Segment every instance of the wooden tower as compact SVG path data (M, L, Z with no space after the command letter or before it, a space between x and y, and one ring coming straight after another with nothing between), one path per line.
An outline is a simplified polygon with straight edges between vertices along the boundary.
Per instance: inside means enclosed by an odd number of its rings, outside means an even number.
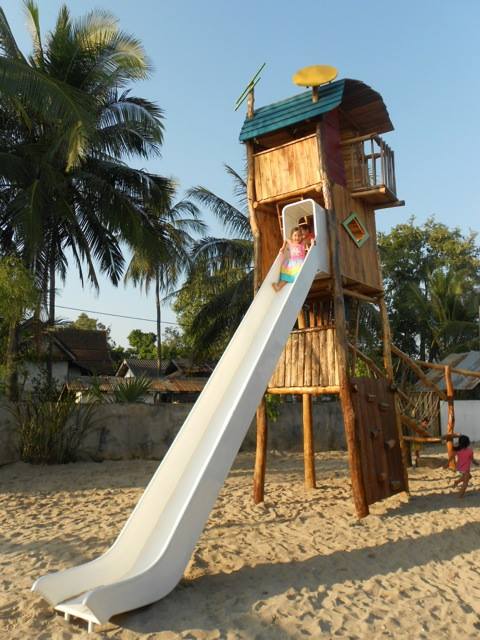
M314 449L312 425L312 397L321 394L339 394L342 407L351 474L354 503L359 517L367 516L369 504L408 488L399 412L393 381L390 335L384 300L376 237L375 210L404 205L396 196L394 153L379 135L394 129L381 95L358 80L343 79L298 94L294 97L254 110L252 89L240 140L246 144L248 172L247 182L249 212L255 247L255 287L258 288L275 258L282 243L281 212L284 205L310 198L326 209L330 273L315 279L298 319L297 328L292 332L267 389L270 394L297 394L302 396L304 435L305 483L308 488L315 487ZM363 356L349 337L346 313L353 303L378 305L382 319L384 366L383 379L353 378L353 359ZM266 410L263 402L257 411L257 448L254 483L254 500L263 500L267 438Z

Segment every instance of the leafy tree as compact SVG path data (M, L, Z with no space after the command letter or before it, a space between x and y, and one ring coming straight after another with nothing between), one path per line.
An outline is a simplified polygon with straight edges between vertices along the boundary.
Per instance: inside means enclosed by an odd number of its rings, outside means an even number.
M171 181L141 169L133 169L123 160L137 157L143 159L159 154L163 138L162 111L155 103L130 94L130 84L148 77L150 66L140 41L119 29L117 20L106 11L94 11L79 19L72 19L66 5L60 9L54 29L44 38L40 32L38 7L33 0L26 0L25 5L33 40L33 52L28 58L20 51L4 14L0 8L0 81L2 88L0 100L0 241L4 249L16 246L42 288L48 307L49 325L54 326L56 278L64 280L70 251L82 282L86 279L98 289L97 267L116 284L120 281L124 266L122 241L132 248L154 247L157 237L154 211L168 205L173 189Z
M446 325L447 318L456 322L471 322L472 318L466 301L474 299L474 285L480 281L480 249L476 244L476 234L472 232L464 236L458 228L451 229L429 217L422 227L415 224L412 217L407 224L396 225L388 234L380 234L378 239L386 296L394 343L410 355L424 360L441 357L444 351L454 349L464 341L465 336L451 334L452 324ZM438 302L450 305L450 311L440 312ZM443 325L444 338L439 338L439 326ZM443 296L448 292L449 303ZM455 312L451 304L455 300ZM446 332L451 337L445 340ZM437 321L431 323L436 315Z
M113 342L111 342L110 351L110 355L113 361L115 366L118 368L123 361L124 360L130 358L134 355L134 350L130 348L126 348Z
M154 359L156 356L156 345L155 347L156 337L155 333L149 332L144 332L139 329L132 330L127 338L132 350L133 357L144 359Z
M165 359L172 359L180 357L189 357L191 353L191 348L187 343L184 334L177 328L171 327L167 327L164 332L162 343L162 357Z
M18 400L18 376L17 367L18 333L19 324L28 310L33 311L38 304L39 294L31 275L20 260L12 256L0 258L0 319L6 330L8 336L7 340L5 360L7 389L7 396L12 400Z
M83 330L91 330L104 331L109 332L109 329L103 324L96 319L89 317L86 313L82 312L77 318L77 319L70 324L71 327Z

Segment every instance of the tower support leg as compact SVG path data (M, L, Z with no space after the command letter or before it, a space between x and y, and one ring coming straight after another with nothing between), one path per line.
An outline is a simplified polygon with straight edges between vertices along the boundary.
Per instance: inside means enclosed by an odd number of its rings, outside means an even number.
M257 409L256 416L256 447L253 494L254 503L257 504L264 501L264 493L266 465L268 428L265 395Z

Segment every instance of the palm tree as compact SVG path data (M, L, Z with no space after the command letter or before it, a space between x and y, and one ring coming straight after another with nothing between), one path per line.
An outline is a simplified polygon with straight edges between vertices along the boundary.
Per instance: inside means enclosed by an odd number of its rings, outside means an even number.
M451 352L471 349L477 338L476 309L474 305L474 289L471 281L465 272L460 270L437 268L426 278L424 288L417 285L411 285L411 301L416 307L420 322L424 328L429 340L428 349L428 356L430 360L440 359Z
M147 249L141 248L135 250L125 276L125 283L132 281L135 286L144 287L147 295L152 282L155 286L157 341L157 366L158 376L161 372L162 347L161 334L161 294L171 293L181 275L187 267L189 262L189 250L192 243L191 231L199 233L203 232L205 228L204 224L198 218L199 212L195 204L186 198L157 214L155 222L158 233L158 245L153 253Z
M232 335L243 317L251 302L253 294L253 246L251 230L246 210L246 182L231 166L225 165L228 174L232 177L234 184L234 194L238 202L237 206L226 201L202 186L193 187L187 192L187 196L197 201L199 205L207 207L224 226L227 233L236 237L206 237L195 243L192 249L191 264L187 279L177 298L175 308L183 318L197 355L205 354L212 355L212 345L217 352L221 351Z
M25 6L32 33L33 52L27 59L18 48L4 13L0 8L0 81L2 88L0 105L0 237L4 250L13 242L41 285L48 308L49 326L54 326L56 277L65 278L70 252L83 285L85 278L98 289L97 268L107 274L114 284L118 284L124 268L122 245L153 251L157 241L156 216L151 214L166 207L173 192L173 183L164 177L130 167L125 161L133 157L146 158L159 154L163 138L162 111L155 103L130 95L128 87L134 81L148 77L151 69L140 42L119 29L116 18L104 11L95 11L74 21L65 5L60 9L55 27L44 39L40 33L38 8L33 0L26 0Z

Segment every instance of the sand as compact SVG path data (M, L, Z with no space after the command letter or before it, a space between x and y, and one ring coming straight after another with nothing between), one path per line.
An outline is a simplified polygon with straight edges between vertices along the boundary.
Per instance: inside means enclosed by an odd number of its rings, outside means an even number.
M19 463L0 468L0 502L2 513L0 532L0 638L10 640L90 638L208 639L375 638L480 638L480 492L480 469L469 494L460 501L450 488L452 476L440 468L421 467L410 472L412 496L408 502L404 494L373 506L371 515L359 522L353 514L345 453L333 453L317 455L318 490L304 492L301 455L272 453L269 458L266 503L255 507L251 500L251 454L240 454L217 502L180 585L165 599L143 609L118 616L87 637L84 622L68 623L44 601L29 590L35 577L94 558L111 544L156 467L155 461L84 463L52 467L35 467Z

